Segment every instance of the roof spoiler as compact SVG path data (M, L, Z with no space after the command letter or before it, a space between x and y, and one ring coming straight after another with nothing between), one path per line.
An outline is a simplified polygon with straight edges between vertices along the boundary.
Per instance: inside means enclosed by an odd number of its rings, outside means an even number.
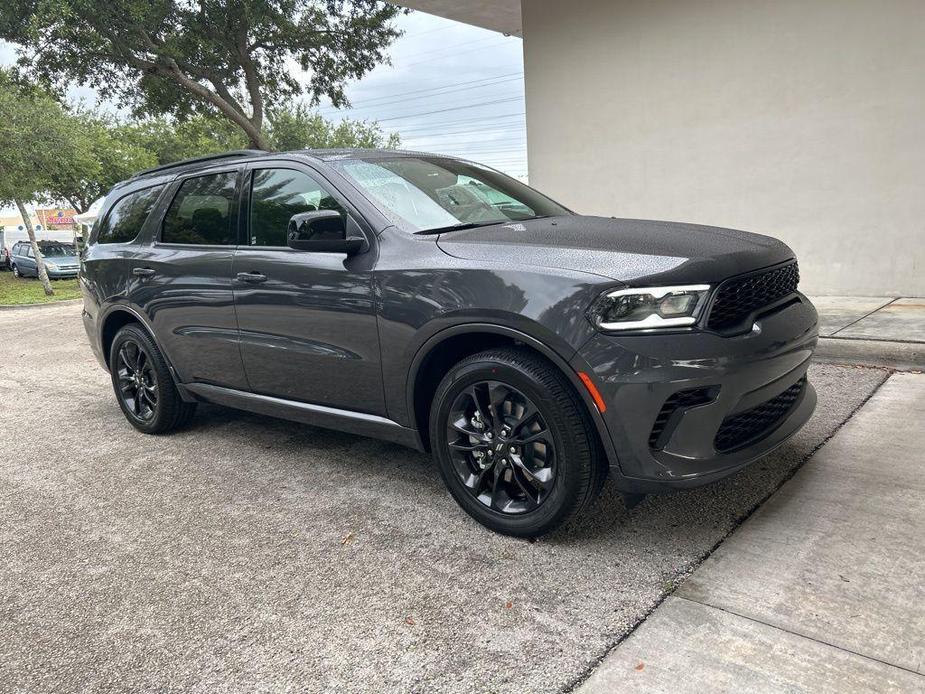
M228 159L246 157L266 154L264 150L249 149L244 150L237 150L187 159L166 164L141 171L131 176L134 178L191 164Z

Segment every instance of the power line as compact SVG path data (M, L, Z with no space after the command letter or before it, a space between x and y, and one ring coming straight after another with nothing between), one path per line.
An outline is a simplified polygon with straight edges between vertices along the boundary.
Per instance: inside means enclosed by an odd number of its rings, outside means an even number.
M403 128L399 126L386 126L399 134L414 132L424 130L431 130L435 128L456 127L464 124L485 123L485 117L474 118L441 122ZM492 122L508 118L524 116L526 113L515 113L513 114L505 114L491 117ZM487 128L479 128L478 131L484 130Z
M426 55L448 51L461 47L470 45L481 44L491 41L496 41L498 37L495 34L494 36L484 37L480 39L466 41L458 44L453 44L434 49L430 49L423 51L415 52L401 57L406 58L413 58Z
M465 55L476 51L480 51L502 45L502 43L492 44L487 46L479 47L457 52L452 54L453 55L447 54L441 57L443 58L453 58L461 55ZM430 60L421 61L410 63L405 63L401 64L401 67L406 68L424 64L431 64L442 59L438 56ZM502 42L507 45L511 45L505 40Z
M461 92L469 92L483 88L496 86L511 82L520 81L519 77L503 79L478 85L460 85L440 88L438 93L435 88L434 93L405 97L400 97L371 104L362 101L362 104L341 109L330 107L320 110L323 113L344 113L378 108L384 106L422 99L431 99Z
M484 106L493 105L515 101L522 101L522 96L514 97L489 101L473 104L425 112L398 115L387 118L377 119L379 123L384 122L437 114L480 107Z
M498 79L520 77L524 75L523 71L519 72L481 78L474 80L436 87L414 90L365 99L355 103L354 105L366 104L384 99L392 99L392 98L441 90L449 88L454 88L477 84L483 82L488 82ZM318 110L341 110L331 106Z
M458 22L457 24L435 28L420 32L417 32L409 34L403 34L401 38L409 37L420 36L443 31L459 28Z

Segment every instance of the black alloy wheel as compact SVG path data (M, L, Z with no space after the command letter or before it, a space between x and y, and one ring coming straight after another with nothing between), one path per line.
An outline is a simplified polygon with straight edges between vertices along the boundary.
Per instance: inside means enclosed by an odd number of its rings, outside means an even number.
M447 419L447 437L450 454L458 476L467 490L478 502L495 511L507 514L520 514L535 510L548 498L555 482L556 468L556 448L545 420L532 400L512 385L496 381L478 381L468 386L456 397Z
M115 366L119 387L119 395L126 409L135 417L142 421L148 421L155 417L158 404L158 380L149 355L139 343L131 338L122 343L117 356L118 360Z
M437 387L430 413L430 444L435 461L450 492L464 510L483 525L497 532L520 537L536 537L552 531L586 508L600 490L607 473L606 459L586 407L574 387L556 366L525 348L497 348L467 357L451 368Z
M141 324L131 323L118 330L110 349L109 365L114 390L118 403L126 418L135 428L144 433L159 434L171 431L187 423L194 414L196 404L184 402L181 397L165 360L156 344Z

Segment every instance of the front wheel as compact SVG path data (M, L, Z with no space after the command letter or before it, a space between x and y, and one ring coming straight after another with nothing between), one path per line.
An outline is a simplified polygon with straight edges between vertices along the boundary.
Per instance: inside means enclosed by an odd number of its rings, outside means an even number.
M14 265L12 265L12 272L14 277L17 278L22 278L22 274L21 276L18 266Z
M535 537L548 533L581 511L599 493L607 468L592 425L575 390L555 366L526 350L505 348L486 351L468 358L451 368L438 387L431 412L430 433L433 454L449 490L464 510L485 526L500 533L523 537Z

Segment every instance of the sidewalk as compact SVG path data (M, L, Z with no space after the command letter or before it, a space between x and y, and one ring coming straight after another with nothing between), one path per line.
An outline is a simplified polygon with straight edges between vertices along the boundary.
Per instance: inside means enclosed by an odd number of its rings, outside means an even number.
M820 316L818 357L828 361L866 363L900 368L925 369L925 298L903 297L870 297L819 296L811 298Z
M925 374L894 374L815 456L727 540L623 642L615 648L579 689L581 693L616 692L791 691L842 692L925 691L925 532L925 426Z

